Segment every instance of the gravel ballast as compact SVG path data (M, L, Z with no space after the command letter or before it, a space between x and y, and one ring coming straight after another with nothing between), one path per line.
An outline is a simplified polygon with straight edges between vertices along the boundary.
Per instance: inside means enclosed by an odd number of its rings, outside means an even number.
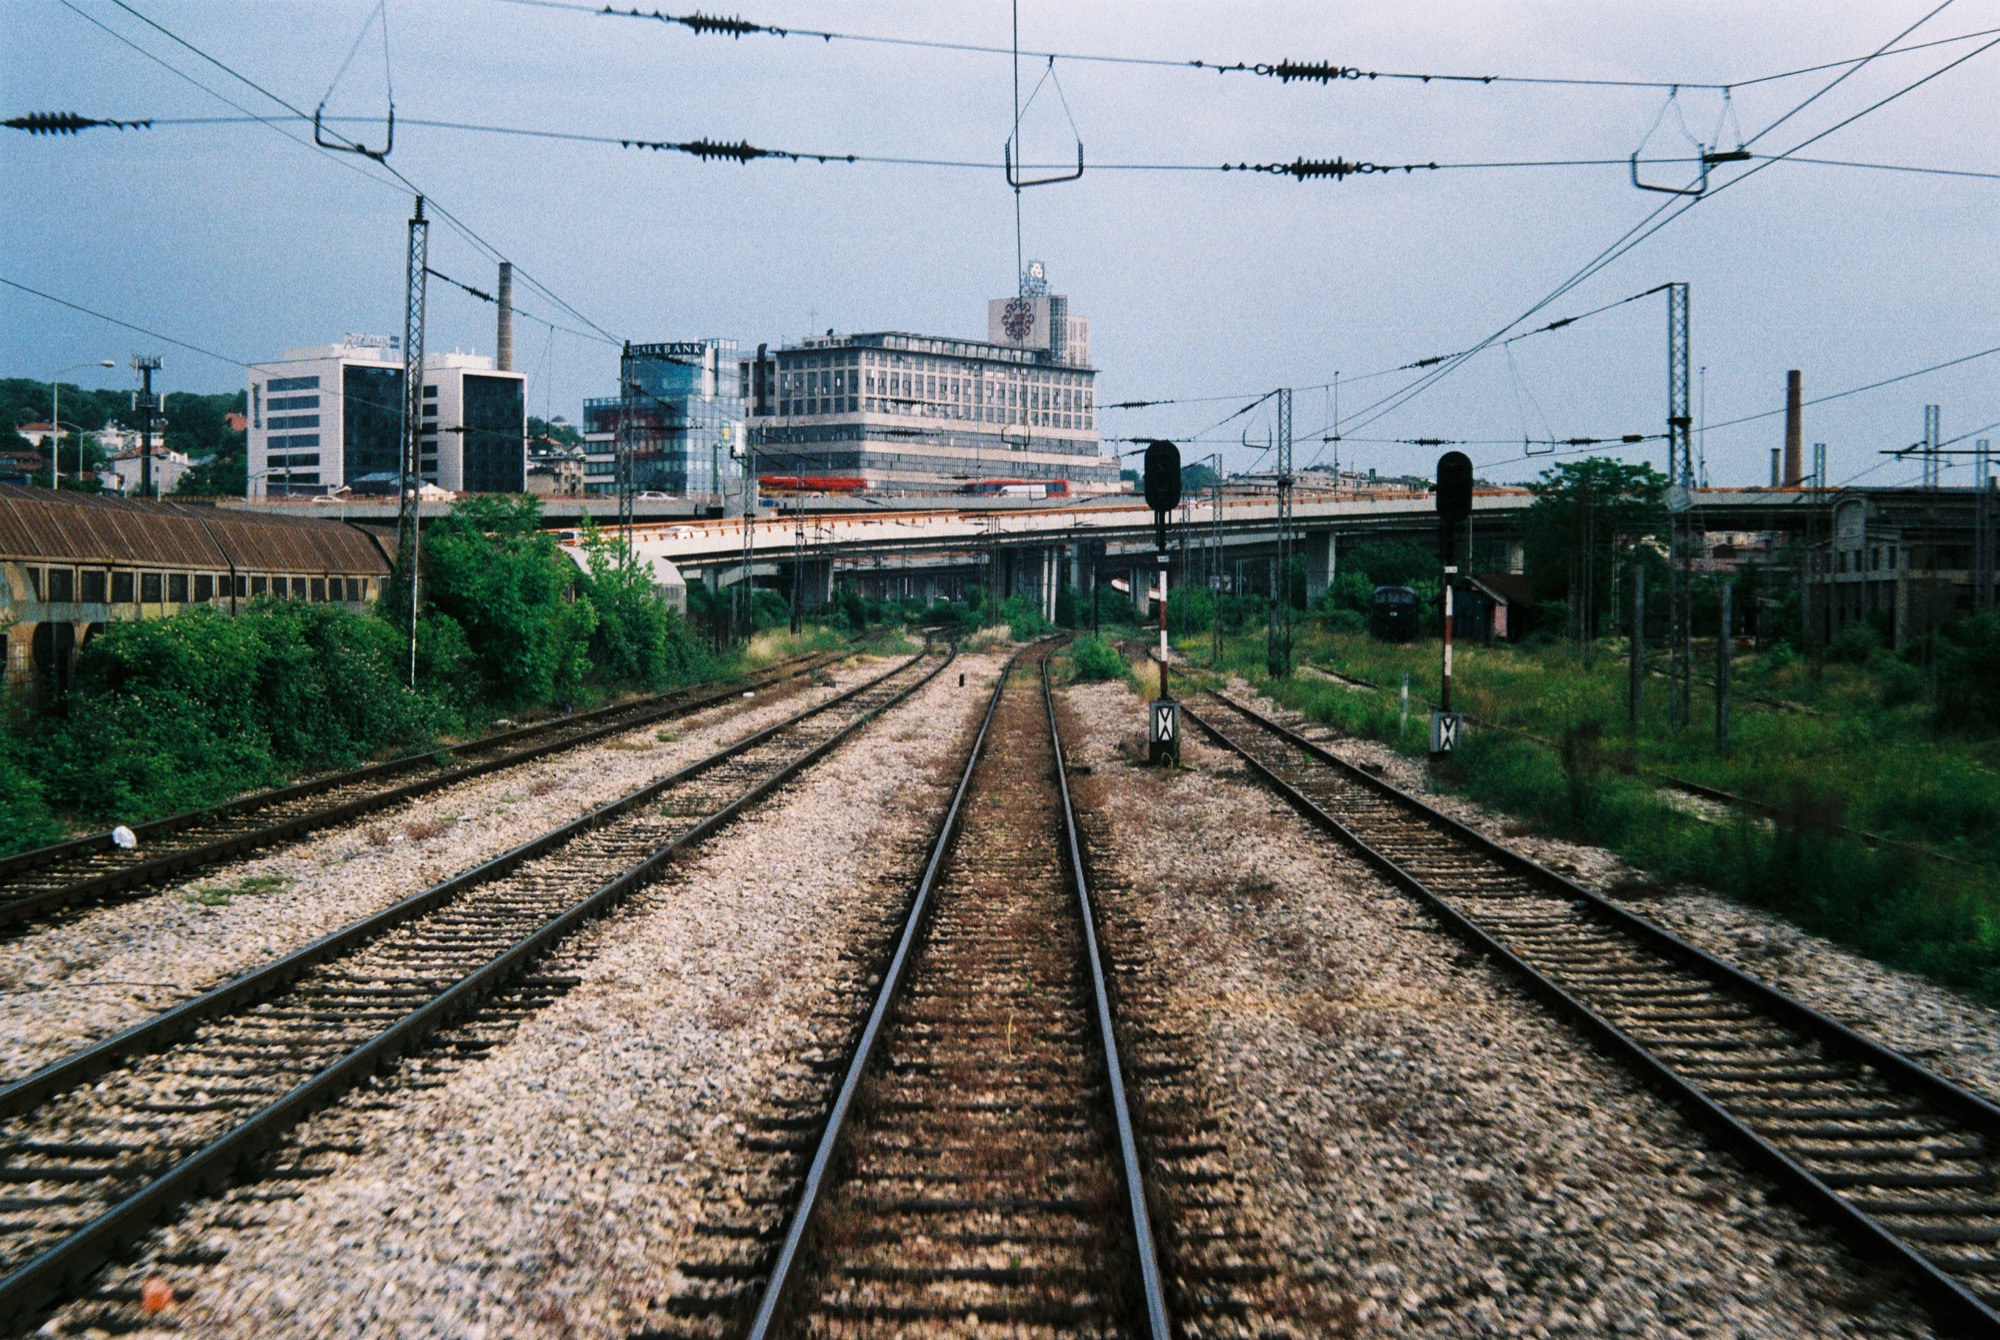
M327 829L121 902L93 908L0 944L0 1083L20 1076L483 861L884 670L895 662L871 658L837 667L821 686L797 680L686 718L668 721L451 786L343 827Z
M1110 952L1173 965L1151 983L1173 1015L1147 1027L1184 1030L1183 1061L1200 1069L1224 1165L1248 1188L1259 1235L1300 1287L1299 1313L1341 1318L1338 1329L1294 1322L1267 1297L1257 1321L1282 1334L1758 1336L1929 1335L1923 1316L1757 1179L1717 1152L1677 1114L1340 847L1252 780L1235 759L1189 734L1181 773L1135 767L1143 720L1137 700L1121 685L1072 688L1078 797L1100 834Z
M114 1293L158 1275L179 1299L161 1318L179 1335L550 1337L627 1335L647 1321L653 1302L676 1291L675 1268L744 1156L744 1116L780 1083L852 944L875 939L902 899L1004 656L968 657L683 860L602 924L584 931L535 972L568 988L519 1023L487 1027L494 1044L475 1060L454 1063L434 1050L371 1094L357 1094L299 1128L287 1148L324 1175L244 1187L156 1233L139 1262L99 1282ZM96 1305L76 1303L54 1318L59 1332L92 1324Z
M1385 779L1532 858L1885 1045L1907 1053L1991 1101L2000 1102L2000 1011L1915 975L1881 965L1800 928L1781 917L1696 886L1660 883L1605 849L1523 831L1510 818L1453 793L1431 790L1424 765L1377 742L1344 736L1251 692L1237 680L1230 691L1347 760L1380 768ZM1721 823L1734 817L1719 803L1680 796Z

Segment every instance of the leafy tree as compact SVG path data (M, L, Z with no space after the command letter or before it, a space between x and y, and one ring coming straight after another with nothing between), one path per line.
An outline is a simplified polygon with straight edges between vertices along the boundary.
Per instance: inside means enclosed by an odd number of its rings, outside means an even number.
M447 618L460 628L486 698L499 703L568 702L582 684L589 668L589 643L598 621L594 604L575 598L579 571L559 550L553 535L539 529L540 504L530 497L481 495L465 499L427 530L424 548L425 601L435 617Z
M584 440L580 431L568 422L554 423L530 414L526 422L527 437L530 444L549 443L560 445L578 445Z
M245 436L228 428L226 417L229 413L245 413L246 391L223 394L169 393L164 397L163 412L167 420L165 443L167 448L200 459L228 449L232 445L241 453Z
M173 492L176 497L241 497L247 493L247 453L243 434L229 434L233 441L227 441L206 458L200 460L182 475Z
M1419 545L1400 542L1369 542L1357 545L1339 558L1338 571L1342 573L1357 572L1365 576L1371 592L1375 585L1413 585L1421 581L1440 581L1442 574L1442 565L1434 550Z
M1595 636L1610 610L1613 577L1619 556L1640 540L1661 533L1666 517L1663 499L1668 479L1646 463L1630 464L1599 456L1553 465L1531 487L1537 498L1523 518L1526 570L1540 598L1561 598L1568 605L1573 633L1581 639Z
M1205 463L1198 463L1183 465L1181 472L1182 489L1184 498L1211 488L1218 477L1212 467Z

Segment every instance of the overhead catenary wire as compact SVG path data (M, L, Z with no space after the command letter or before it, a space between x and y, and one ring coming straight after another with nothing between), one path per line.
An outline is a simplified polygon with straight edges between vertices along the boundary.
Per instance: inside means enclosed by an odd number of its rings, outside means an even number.
M589 16L640 20L683 28L697 35L720 35L739 40L746 36L819 39L823 44L841 42L976 54L1167 69L1219 74L1245 74L1276 79L1281 83L1342 84L1387 82L1471 86L1533 86L1578 88L1722 91L1774 82L1847 66L1858 66L1883 55L1901 54L1986 35L1976 32L1853 57L1722 82L1685 79L1658 79L1372 69L1333 62L1282 60L1261 62L1139 56L1113 53L1018 49L1005 45L865 33L761 23L739 17L589 3L578 0L496 0L509 5Z
M772 148L705 138L687 141L429 118L401 117L400 126L615 146L620 148L682 153L705 161L875 164L991 172L1006 167L1003 162L977 159ZM1217 163L1093 162L1093 171L1144 173L1242 173L1291 177L1299 181L1436 172L1630 167L1630 158L1517 159L1392 163L1299 157L1290 161ZM27 113L0 123L33 134L71 134L97 126L138 129L272 123L282 119L246 112L239 116L150 117L123 121L88 117L67 111ZM1749 161L1787 161L1801 164L1982 180L2000 180L2000 172L1916 165L1754 154ZM1639 160L1640 167L1700 164L1699 156L1668 156ZM355 116L321 116L320 124L372 122L374 118ZM1050 171L1066 166L1058 163L1028 163L1014 167Z
M300 119L312 119L301 108L147 16L126 0L108 0L112 4ZM396 166L368 154L380 169L391 175L413 194L424 196L436 215L492 261L508 259L502 252L415 183ZM516 277L604 338L620 344L624 343L559 295L515 261ZM341 135L355 154L363 154L362 145ZM249 111L232 102L241 111ZM77 8L65 0L69 8Z
M1746 180L1781 160L1857 121L1999 44L1997 37L1922 76L1780 153L1698 196L1669 198L1530 307L1459 357L1375 402L1359 415L1361 427L1399 409L1464 364L1466 359L1495 343L1515 327L1620 258L1703 201ZM1876 54L1887 51L1953 1L1947 0L1890 39ZM1751 138L1757 138L1790 116L1790 112ZM1849 68L1833 82L1846 79L1854 70Z
M0 284L56 305L118 326L137 333L238 368L250 368L250 364L244 361L191 342L150 329L16 281L0 275Z

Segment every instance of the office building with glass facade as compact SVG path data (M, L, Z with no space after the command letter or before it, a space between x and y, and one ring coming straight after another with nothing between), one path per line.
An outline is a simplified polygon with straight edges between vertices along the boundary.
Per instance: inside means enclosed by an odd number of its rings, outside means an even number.
M744 419L744 407L738 391L736 344L732 339L711 339L630 345L621 361L621 377L628 382L627 395L588 399L584 404L585 493L603 494L616 492L616 445L621 423L630 425L634 490L686 496L716 495L739 468L730 460L727 427Z
M401 468L404 370L398 339L350 336L339 344L288 349L283 360L252 366L248 379L248 497L321 496L347 488L363 492L395 492ZM496 369L488 356L441 352L425 359L421 453L423 481L454 492L523 492L526 464L525 375Z
M760 474L861 478L872 491L946 492L993 480L1065 481L1073 494L1118 491L1119 462L1101 453L1086 319L1068 315L1066 299L1024 285L1024 298L994 300L986 341L890 332L814 337L740 362L739 373Z

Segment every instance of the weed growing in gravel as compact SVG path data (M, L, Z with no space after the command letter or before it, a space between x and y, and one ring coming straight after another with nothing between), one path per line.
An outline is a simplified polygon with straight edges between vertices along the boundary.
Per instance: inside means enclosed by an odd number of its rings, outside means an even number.
M1893 757L1877 757L1868 776L1857 775L1858 760L1821 768L1819 746L1800 739L1849 729L1851 754L1877 752L1866 729L1817 718L1768 713L1740 718L1733 774L1717 782L1767 799L1783 813L1777 823L1752 815L1719 823L1674 804L1649 781L1610 764L1630 761L1630 749L1613 730L1590 731L1605 719L1618 720L1610 688L1549 685L1567 673L1561 666L1518 652L1486 651L1486 659L1500 665L1484 683L1468 674L1471 700L1488 719L1535 711L1558 712L1549 695L1563 699L1565 716L1532 721L1542 738L1498 729L1474 730L1433 780L1509 815L1515 826L1606 847L1661 880L1693 882L1769 910L1883 963L1917 972L1990 1001L2000 1001L2000 905L1988 886L1991 868L1917 859L1891 848L1872 849L1845 827L1874 821L1885 811L1881 788L1927 795L1931 784ZM1277 682L1264 679L1256 644L1230 646L1223 663L1298 712L1350 734L1382 741L1407 754L1420 755L1427 735L1414 691L1411 726L1403 732L1396 697L1303 677ZM1668 767L1702 776L1697 764L1714 756L1697 731L1664 745ZM1337 640L1366 676L1387 683L1388 675L1372 658L1406 654L1355 638ZM1956 778L1956 764L1940 757L1937 772Z
M446 832L449 826L446 822L439 820L416 820L405 825L403 831L405 836L414 841L426 841L439 836Z
M671 744L680 742L684 738L683 732L668 728L664 728L656 732L655 739L662 743Z
M290 884L289 878L277 875L245 876L232 883L205 886L187 891L183 896L188 904L206 907L228 906L236 897L258 895L281 891Z
M1069 658L1072 679L1077 682L1095 682L1131 679L1131 671L1121 654L1107 641L1095 635L1083 635L1070 645Z

